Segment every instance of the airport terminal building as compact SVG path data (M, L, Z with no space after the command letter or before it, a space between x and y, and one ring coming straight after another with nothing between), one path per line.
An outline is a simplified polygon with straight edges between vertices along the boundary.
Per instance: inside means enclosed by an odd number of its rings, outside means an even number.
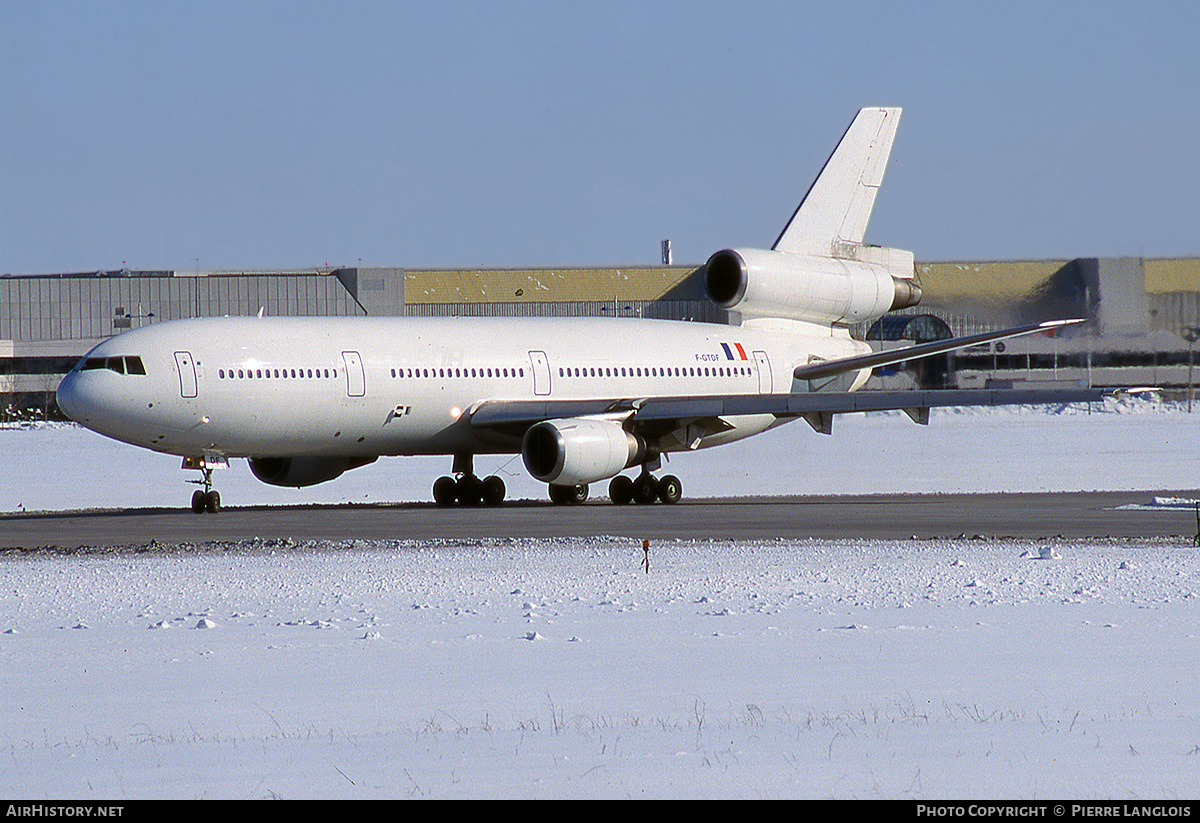
M263 314L275 316L559 316L636 317L730 323L738 320L711 302L704 292L702 265L659 265L592 268L474 269L316 268L307 270L186 272L117 270L58 274L0 275L0 418L57 416L52 393L61 378L93 345L110 336L147 324L188 317ZM918 263L915 269L924 294L920 305L891 314L853 333L886 347L973 333L1050 319L1085 317L1091 322L1055 337L1037 336L997 343L937 358L912 369L877 373L866 388L1036 386L1063 384L1101 386L1156 386L1181 396L1190 390L1192 348L1200 332L1200 258L1082 258L1073 260Z

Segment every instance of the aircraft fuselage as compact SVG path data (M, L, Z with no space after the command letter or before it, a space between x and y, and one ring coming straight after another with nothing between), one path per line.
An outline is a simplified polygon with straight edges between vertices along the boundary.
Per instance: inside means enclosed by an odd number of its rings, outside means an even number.
M469 425L467 413L483 402L763 394L793 391L791 371L814 355L828 359L860 353L868 347L824 328L811 336L713 324L633 319L507 318L296 318L224 317L163 322L122 334L95 347L57 390L60 406L73 419L107 436L158 451L186 456L359 456L517 452L521 444L482 434ZM776 421L771 415L751 415L733 422L733 428L706 436L689 447L717 445L761 432ZM668 440L662 451L686 447Z

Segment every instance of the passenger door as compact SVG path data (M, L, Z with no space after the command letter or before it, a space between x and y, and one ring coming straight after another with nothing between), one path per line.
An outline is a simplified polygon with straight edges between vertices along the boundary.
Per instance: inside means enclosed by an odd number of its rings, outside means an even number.
M530 351L529 356L533 373L534 394L540 396L550 395L551 391L551 375L547 357L545 353L540 351Z
M195 398L197 394L197 379L193 357L188 351L179 351L174 353L181 389L181 396L185 398Z
M754 351L753 356L755 361L758 378L758 388L760 394L769 394L773 393L773 381L771 368L767 354L762 351Z
M347 392L350 397L365 397L365 376L362 361L358 352L350 351L344 351L342 354L347 382Z

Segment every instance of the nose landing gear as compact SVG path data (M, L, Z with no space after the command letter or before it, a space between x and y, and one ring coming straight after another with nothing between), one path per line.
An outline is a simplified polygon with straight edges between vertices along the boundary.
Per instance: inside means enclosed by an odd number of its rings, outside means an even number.
M184 457L181 468L185 469L198 470L202 473L202 479L187 481L204 487L194 492L191 499L191 508L194 513L217 513L221 507L221 498L219 492L212 488L212 474L215 469L228 467L227 458L216 456L206 456L204 457Z
M192 511L198 514L206 512L215 513L219 511L221 505L220 494L216 490L210 489L206 491L197 489L192 496L191 505Z

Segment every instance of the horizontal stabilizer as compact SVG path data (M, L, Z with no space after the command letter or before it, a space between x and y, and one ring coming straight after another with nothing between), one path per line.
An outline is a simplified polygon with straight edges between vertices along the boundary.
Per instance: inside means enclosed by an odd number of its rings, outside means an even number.
M794 378L805 380L826 378L852 371L894 364L927 357L980 344L1051 330L1084 322L1084 318L1046 322L981 334L935 341L929 343L887 350L851 357L828 360L821 360L797 367L794 371Z

